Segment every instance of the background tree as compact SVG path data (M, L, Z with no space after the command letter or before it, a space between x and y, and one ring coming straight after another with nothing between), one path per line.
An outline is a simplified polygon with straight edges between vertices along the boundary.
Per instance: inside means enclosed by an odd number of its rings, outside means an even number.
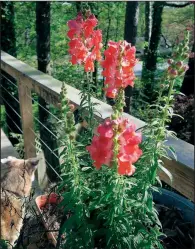
M195 57L194 58L195 49L195 43L194 43L192 48L191 57L190 55L188 65L189 67L185 74L184 78L180 91L186 95L188 96L192 94L193 96L194 92L194 72L195 74L194 69L195 65L194 63Z
M142 78L143 82L145 82L147 78L147 72L145 64L146 64L147 53L148 53L150 41L152 29L152 2L145 2L145 25L144 42L145 40L144 48L144 52L142 68Z
M149 47L145 62L146 69L152 72L153 72L156 70L157 60L157 51L161 35L162 23L162 18L163 10L165 6L171 7L182 8L187 6L190 4L189 2L184 4L177 3L159 2L155 2L153 5L152 25L152 29L151 36L149 44Z
M124 33L124 39L128 42L132 44L133 47L136 43L137 31L138 22L139 10L139 2L137 1L132 1L134 2L128 1L126 4L125 26ZM127 113L131 113L131 105L133 88L131 86L127 86L125 90L125 101L126 105L124 109L125 112Z
M2 86L1 91L2 95L5 100L6 101L3 101L5 107L6 115L7 129L9 138L12 143L15 144L19 141L18 140L10 135L11 132L19 134L21 134L21 122L20 117L16 114L17 112L20 116L20 108L18 102L13 99L13 97L18 98L17 85L14 79L4 72L3 73L9 80L13 82L16 86L13 85L7 80L3 77L2 80ZM15 57L16 57L17 53L16 52L16 39L15 35L14 14L14 4L11 0L7 2L5 1L1 2L1 44L2 50Z
M82 2L81 1L77 1L76 3L75 1L77 12L77 13L81 11L82 7L81 6Z
M36 2L36 21L37 43L37 51L38 69L44 73L50 74L50 68L49 70L50 62L50 2ZM38 98L39 106L39 121L44 125L40 125L40 135L42 147L45 157L46 161L55 168L59 165L59 161L48 149L45 145L46 144L52 151L57 148L57 144L55 138L48 131L48 129L55 132L49 120L49 109L45 100L40 97ZM51 180L55 180L53 172L50 167L47 167L47 171L48 175Z
M149 45L147 51L147 52L144 57L144 69L142 72L142 78L145 83L145 89L144 93L148 96L152 95L155 79L155 72L157 68L158 47L162 33L162 19L163 11L165 6L169 7L182 8L187 6L191 4L190 2L179 4L181 3L158 2L154 2L152 10L152 25L151 36L149 41Z
M147 55L145 58L145 69L151 72L151 76L150 79L153 80L154 80L153 75L156 69L157 59L157 51L161 35L162 14L163 13L164 3L165 2L154 2L153 6L152 23L152 28L150 40L148 48ZM150 81L150 85L152 85L152 84Z
M145 43L146 41L149 45L150 38L151 36L152 24L152 2L145 2Z

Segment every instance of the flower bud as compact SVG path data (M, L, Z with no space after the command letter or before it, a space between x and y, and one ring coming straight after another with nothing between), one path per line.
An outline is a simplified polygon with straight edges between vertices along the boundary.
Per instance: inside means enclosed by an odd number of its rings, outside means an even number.
M173 62L173 60L172 59L168 59L168 61L167 61L170 66Z
M195 53L193 52L192 51L189 55L189 58L194 58L195 57Z
M177 70L173 69L171 69L170 72L169 72L171 77L173 78L177 76L178 74Z
M111 118L113 120L117 119L117 117L114 113L113 115L112 113Z
M185 59L189 58L189 53L184 53L183 55Z
M69 107L71 111L74 111L75 107L73 104L69 104Z
M183 65L183 62L182 61L178 61L176 64L176 66L179 70Z
M68 112L67 115L68 119L69 118L72 116L72 112Z
M69 137L70 140L75 140L75 134L70 134Z
M174 52L172 55L173 58L176 58L177 56L176 52L175 54Z
M169 74L172 69L172 67L170 65L167 70L168 70L168 72Z
M189 66L188 65L184 65L182 68L182 69L185 73L189 68Z

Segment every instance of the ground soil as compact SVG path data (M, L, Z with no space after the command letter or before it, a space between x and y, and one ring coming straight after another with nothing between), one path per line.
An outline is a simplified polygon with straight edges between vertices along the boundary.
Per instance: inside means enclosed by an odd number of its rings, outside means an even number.
M54 236L57 238L59 233L60 225L60 223L63 217L63 215L62 211L58 208L57 209L57 204L48 204L43 208L41 209L43 216L47 223L48 229L49 231L53 231Z
M165 206L157 204L156 203L156 207L158 211L160 220L162 225L164 234L166 234L167 238L164 238L162 243L165 249L193 249L194 247L194 226L189 222L185 222L183 218L182 211L176 208L169 208Z

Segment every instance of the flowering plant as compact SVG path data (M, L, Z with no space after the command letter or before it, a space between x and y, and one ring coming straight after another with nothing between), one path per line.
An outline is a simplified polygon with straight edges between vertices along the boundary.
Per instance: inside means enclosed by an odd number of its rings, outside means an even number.
M64 190L63 194L64 217L62 221L58 241L57 248L83 248L87 249L100 248L129 248L134 249L149 248L163 248L160 239L162 234L157 212L154 206L152 195L153 191L158 191L155 184L160 181L157 175L158 170L162 170L171 177L170 173L163 166L162 156L168 157L167 150L174 151L163 143L167 136L175 136L172 132L167 130L166 126L173 114L172 107L175 77L182 76L186 69L183 62L186 58L187 45L189 40L189 34L187 33L183 42L174 51L173 60L169 60L170 66L166 71L163 79L164 83L162 87L156 104L150 105L150 111L154 113L149 123L140 131L136 130L136 126L122 115L125 103L124 98L124 89L129 85L133 86L135 77L133 71L136 62L135 53L136 49L125 41L113 42L108 42L108 49L104 51L105 58L101 62L103 69L102 73L105 78L105 84L104 91L107 96L115 99L112 115L96 128L95 135L93 135L94 123L92 128L92 118L86 120L88 124L87 130L76 140L72 134L74 130L74 119L66 93L65 85L63 85L61 94L62 108L62 120L61 124L66 134L61 138L63 149L61 153L61 159L62 181L59 190ZM71 63L83 65L89 80L89 75L94 69L94 60L100 60L101 37L101 31L94 30L97 24L97 19L88 11L85 15L79 14L76 19L68 22L69 29L68 33L71 59ZM82 93L81 104L86 103L80 111L83 115L83 108L89 112L88 116L92 117L94 111L91 100L90 91ZM61 236L64 232L66 239L62 243ZM69 213L68 221L66 218Z
M97 25L98 22L94 15L87 11L85 15L86 17L85 21L83 16L80 12L75 20L70 20L68 23L69 30L67 34L67 35L70 39L69 46L70 47L69 52L71 56L71 62L73 65L78 63L79 64L84 64L85 71L88 72L93 72L94 70L94 62L95 60L99 61L101 59L101 55L100 50L102 47L102 35L100 30L94 30L94 29Z

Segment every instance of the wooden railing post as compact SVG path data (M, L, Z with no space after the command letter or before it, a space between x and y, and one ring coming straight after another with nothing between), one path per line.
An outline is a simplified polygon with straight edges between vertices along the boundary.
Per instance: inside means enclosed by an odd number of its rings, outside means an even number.
M20 108L22 123L23 135L24 139L24 143L25 159L29 158L34 157L36 156L35 139L34 127L33 120L32 103L32 99L28 96L31 96L31 89L25 84L24 80L20 79L19 81L18 79L18 92L19 96Z

